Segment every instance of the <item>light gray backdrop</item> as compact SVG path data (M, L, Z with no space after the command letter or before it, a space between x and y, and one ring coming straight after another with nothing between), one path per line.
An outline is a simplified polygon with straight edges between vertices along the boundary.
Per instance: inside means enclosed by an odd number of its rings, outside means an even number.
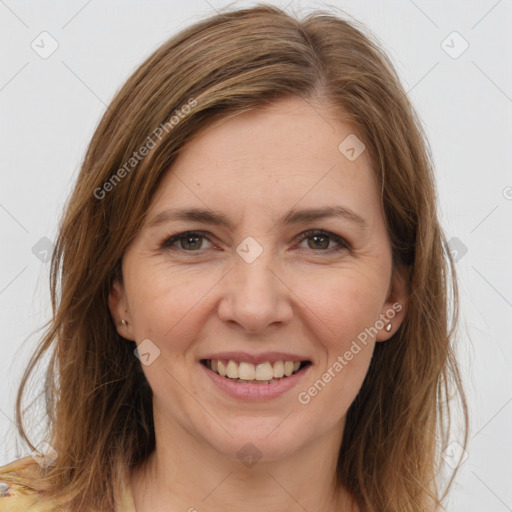
M454 512L512 512L511 460L512 392L510 321L512 314L511 228L512 208L511 142L512 138L512 91L511 42L512 2L508 0L441 1L413 0L361 1L349 0L330 2L366 24L377 35L396 64L404 84L423 121L435 158L443 223L458 260L462 306L461 355L472 417L471 441L447 509ZM228 4L222 0L125 1L75 0L42 1L0 0L0 245L0 342L2 371L0 402L0 464L25 454L13 441L15 432L13 424L15 391L21 371L38 336L31 334L47 320L50 311L47 288L48 258L56 231L57 220L94 129L114 93L149 53L181 28ZM285 9L304 12L323 4L296 0L273 3Z

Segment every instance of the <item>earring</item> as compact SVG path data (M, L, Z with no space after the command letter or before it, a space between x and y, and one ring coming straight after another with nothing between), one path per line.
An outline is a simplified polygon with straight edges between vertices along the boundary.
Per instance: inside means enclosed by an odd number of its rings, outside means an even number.
M385 328L386 331L389 332L391 331L392 327L391 323L388 323Z
M128 323L125 319L123 319L122 318L121 323L125 328L128 324Z

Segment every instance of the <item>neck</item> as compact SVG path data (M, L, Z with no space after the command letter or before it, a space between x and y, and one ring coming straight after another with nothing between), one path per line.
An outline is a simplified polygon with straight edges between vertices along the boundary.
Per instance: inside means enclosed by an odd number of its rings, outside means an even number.
M343 425L286 456L271 460L263 458L257 461L243 460L227 456L183 429L164 430L155 425L156 449L147 460L132 472L132 488L137 512L149 510L156 512L172 509L193 512L206 509L212 512L222 512L265 509L295 512L318 510L333 512L356 510L349 493L337 483L336 467Z

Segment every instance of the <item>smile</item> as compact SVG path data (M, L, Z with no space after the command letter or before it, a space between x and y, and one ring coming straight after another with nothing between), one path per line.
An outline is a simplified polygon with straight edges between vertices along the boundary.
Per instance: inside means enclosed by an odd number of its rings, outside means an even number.
M233 360L211 359L205 359L200 362L209 369L222 377L232 381L240 383L265 384L270 384L279 380L287 378L301 371L302 369L311 364L310 361L270 361L254 364L250 362L242 361L238 362Z

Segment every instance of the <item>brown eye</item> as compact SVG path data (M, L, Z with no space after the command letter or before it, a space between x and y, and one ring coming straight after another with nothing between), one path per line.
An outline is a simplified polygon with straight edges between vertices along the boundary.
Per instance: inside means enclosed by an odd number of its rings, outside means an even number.
M310 248L315 249L326 249L329 247L329 243L330 241L328 237L324 235L314 235L308 238L308 244Z
M204 241L207 239L204 234L197 232L184 232L172 236L166 239L161 245L162 249L179 250L190 252L199 252L200 249L204 249Z
M189 250L193 250L198 249L201 247L202 243L202 236L194 235L187 235L182 238L181 237L180 244L182 249Z
M344 250L350 249L348 242L341 237L332 233L326 232L319 230L312 230L301 234L301 242L307 241L307 247L303 247L306 248L311 249L316 252L325 252L329 253Z

